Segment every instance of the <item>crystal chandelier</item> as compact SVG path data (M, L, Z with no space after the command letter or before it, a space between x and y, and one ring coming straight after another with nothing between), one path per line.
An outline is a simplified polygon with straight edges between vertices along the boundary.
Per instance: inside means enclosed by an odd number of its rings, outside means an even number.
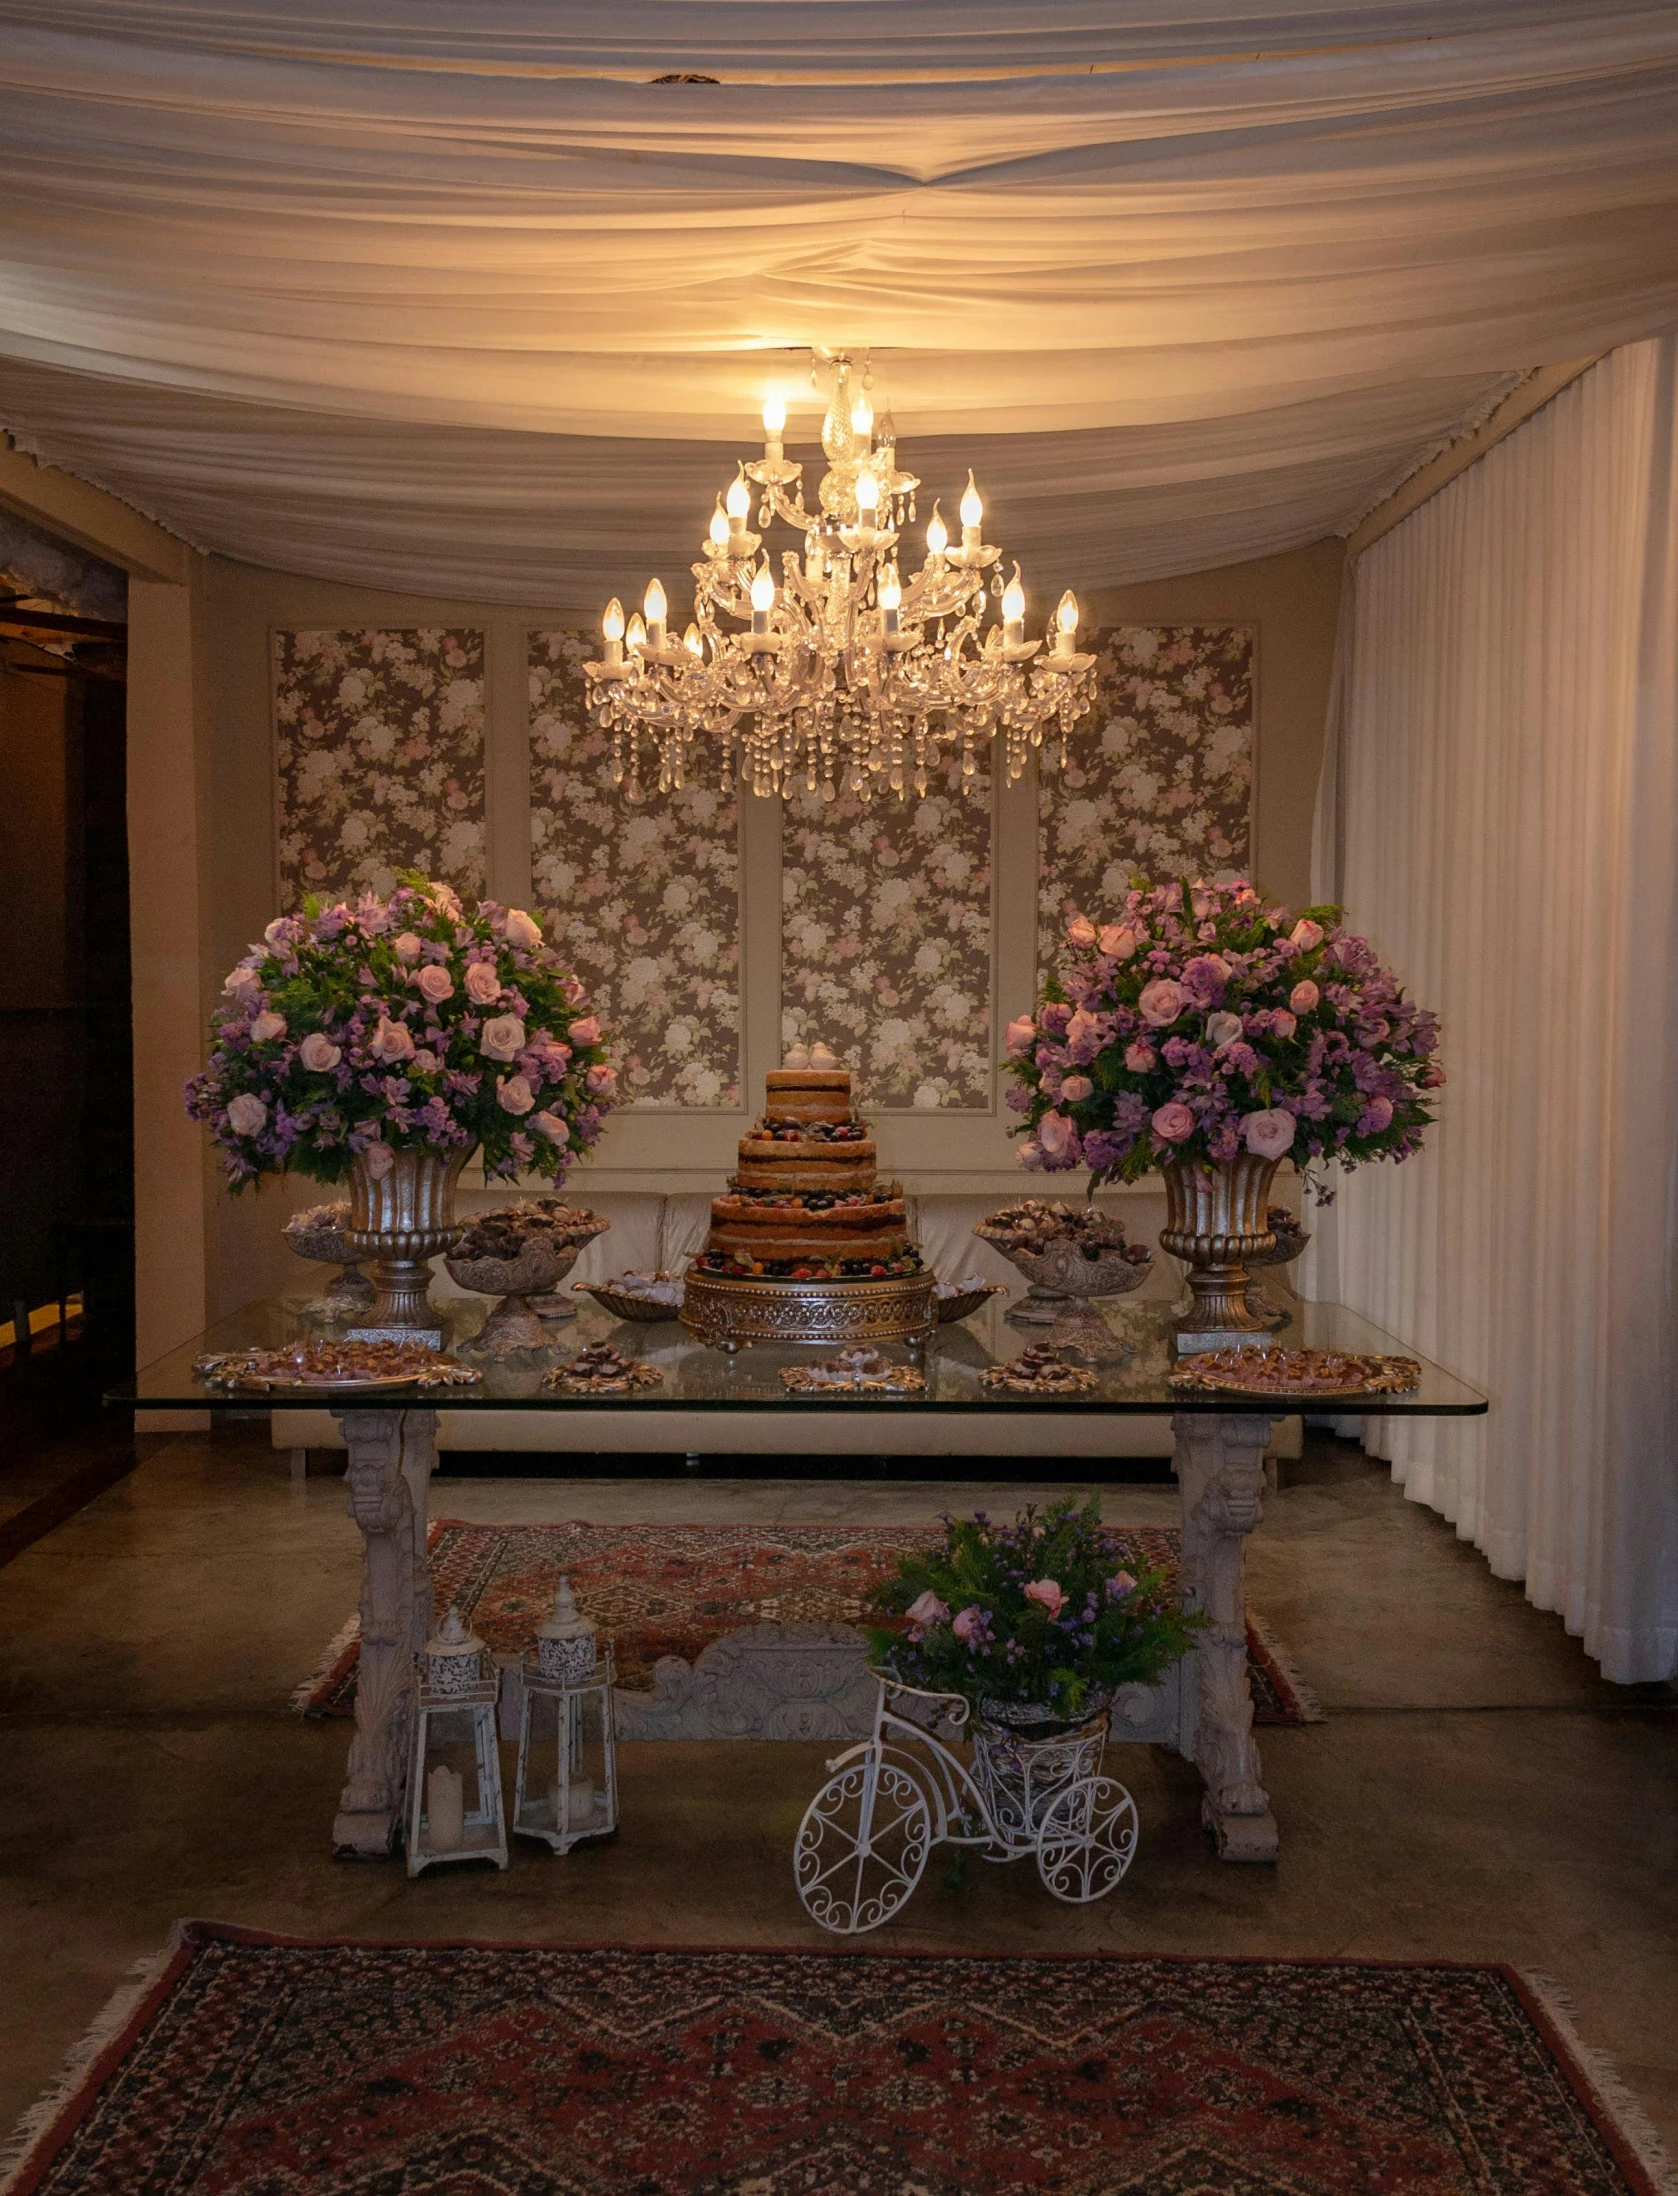
M1027 638L1018 563L1004 587L999 550L982 541L983 507L971 473L960 501L960 543L954 546L935 503L920 569L903 578L898 560L903 528L914 519L918 477L899 469L890 412L876 422L864 378L839 354L821 438L828 462L813 511L803 503L802 468L784 455L785 403L774 394L763 405L764 453L742 465L714 511L695 574L694 619L675 637L660 580L648 583L643 610L627 619L615 598L603 616L604 659L585 665L592 709L611 742L611 774L632 801L642 798L655 755L659 792L687 783L702 734L719 746L723 784L744 783L755 795L925 793L937 766L958 754L964 781L973 779L999 737L1006 782L1018 781L1032 750L1056 768L1072 727L1092 705L1094 656L1076 652L1077 600L1063 593L1044 641ZM762 538L777 518L802 535L802 548L783 551L778 580ZM747 530L755 490L759 533Z

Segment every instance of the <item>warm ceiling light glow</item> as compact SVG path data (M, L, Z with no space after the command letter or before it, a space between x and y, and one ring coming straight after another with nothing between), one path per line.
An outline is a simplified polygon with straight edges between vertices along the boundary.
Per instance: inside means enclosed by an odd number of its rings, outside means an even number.
M767 612L774 604L776 591L773 577L768 567L764 566L755 574L751 588L751 604L754 612Z
M625 630L625 617L621 602L615 597L609 601L602 618L602 630L604 638L611 643L623 640Z
M645 593L643 607L648 624L662 623L666 620L668 607L666 594L659 579L655 577L649 583Z
M983 517L983 502L975 486L973 474L970 470L967 486L959 505L960 517L964 527L976 528L981 525Z
M778 439L784 431L787 414L785 401L778 392L772 389L765 395L762 411L762 421L766 434Z

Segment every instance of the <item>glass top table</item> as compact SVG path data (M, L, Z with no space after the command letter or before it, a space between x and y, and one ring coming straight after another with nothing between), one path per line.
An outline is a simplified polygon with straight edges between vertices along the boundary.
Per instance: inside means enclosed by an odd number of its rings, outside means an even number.
M780 1371L832 1356L834 1344L754 1344L732 1357L693 1338L676 1320L625 1324L591 1303L573 1320L555 1324L549 1347L507 1359L475 1361L482 1376L475 1385L445 1388L317 1389L268 1394L213 1387L194 1369L202 1355L255 1347L269 1349L332 1332L298 1303L256 1302L111 1388L106 1401L115 1408L318 1408L390 1411L622 1410L638 1412L827 1411L1141 1415L1175 1411L1274 1418L1310 1409L1345 1416L1473 1416L1487 1411L1486 1396L1344 1307L1333 1303L1305 1304L1271 1339L1283 1347L1307 1345L1359 1353L1395 1353L1418 1359L1420 1380L1408 1393L1346 1398L1221 1396L1173 1389L1170 1377L1181 1369L1170 1304L1121 1300L1105 1308L1108 1324L1133 1353L1125 1362L1098 1368L1095 1386L1078 1394L1037 1397L983 1385L985 1367L1017 1355L1044 1331L1007 1325L998 1297L968 1319L940 1327L917 1362L925 1375L925 1390L881 1394L846 1390L814 1395L787 1389ZM622 1396L570 1395L542 1389L542 1375L590 1343L604 1341L659 1373L659 1383ZM482 1299L448 1300L439 1307L447 1347L474 1364L470 1344L491 1307ZM907 1362L906 1345L887 1345L884 1355Z
M1349 1398L1219 1395L1177 1390L1176 1320L1169 1303L1120 1299L1103 1312L1128 1354L1081 1393L1039 1397L984 1386L985 1368L1019 1354L1034 1334L1005 1323L996 1297L968 1319L940 1327L916 1356L925 1388L894 1393L789 1391L781 1370L833 1354L834 1345L754 1344L731 1356L697 1341L677 1322L622 1324L591 1302L540 1351L481 1361L482 1379L467 1387L236 1391L210 1386L196 1368L205 1353L285 1345L332 1333L302 1300L256 1303L143 1369L107 1395L113 1408L255 1412L327 1407L339 1416L348 1453L349 1508L364 1543L356 1728L332 1843L339 1854L378 1858L402 1841L415 1661L435 1617L427 1551L427 1495L442 1413L537 1411L551 1418L553 1449L568 1448L567 1413L639 1413L653 1449L658 1415L777 1411L788 1418L788 1452L813 1414L945 1414L951 1456L927 1460L928 1476L947 1476L967 1425L985 1416L1170 1416L1182 1511L1179 1576L1184 1602L1207 1620L1186 1658L1157 1685L1124 1687L1113 1711L1112 1736L1165 1743L1195 1762L1204 1780L1203 1818L1223 1860L1266 1863L1277 1858L1279 1838L1252 1729L1243 1572L1244 1540L1262 1516L1265 1454L1274 1421L1304 1410L1351 1417L1472 1417L1488 1410L1487 1398L1442 1367L1419 1358L1419 1383L1409 1392ZM619 1397L544 1391L542 1375L591 1342L604 1341L658 1373L657 1382ZM1346 1308L1332 1303L1299 1306L1275 1341L1358 1353L1417 1355ZM753 1697L783 1686L799 1713L809 1706L811 1643L764 1641L782 1628L760 1625L751 1630ZM472 1340L492 1307L482 1299L448 1300L437 1307L447 1346L472 1363ZM575 1422L578 1447L596 1447L587 1420ZM871 1445L890 1448L892 1434L882 1425ZM858 1652L841 1640L828 1656ZM682 1444L673 1419L669 1446Z

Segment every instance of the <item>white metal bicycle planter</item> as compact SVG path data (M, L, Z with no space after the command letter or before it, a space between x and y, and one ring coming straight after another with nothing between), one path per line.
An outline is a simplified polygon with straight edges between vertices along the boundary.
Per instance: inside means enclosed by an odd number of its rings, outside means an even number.
M814 1922L835 1934L859 1934L889 1921L916 1889L934 1844L976 1849L985 1860L1003 1864L1034 1854L1044 1887L1065 1903L1088 1903L1117 1888L1135 1855L1139 1823L1130 1793L1100 1772L1107 1732L1107 1712L1066 1735L1030 1740L981 1722L974 1730L972 1770L933 1735L932 1725L954 1736L967 1726L971 1706L962 1696L912 1688L874 1672L879 1687L872 1736L828 1762L830 1776L804 1814L794 1849L795 1878L801 1901ZM919 1721L908 1704L922 1703Z

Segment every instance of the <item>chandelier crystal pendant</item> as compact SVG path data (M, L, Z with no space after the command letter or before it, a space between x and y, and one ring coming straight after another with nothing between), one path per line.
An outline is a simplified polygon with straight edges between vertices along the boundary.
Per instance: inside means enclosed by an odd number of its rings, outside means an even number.
M918 477L899 469L890 412L878 419L850 359L838 355L821 437L828 464L812 511L803 504L802 467L784 455L785 403L775 394L765 400L763 456L744 462L714 510L695 574L695 618L674 638L663 583L650 581L641 611L627 619L615 598L602 616L603 659L585 665L592 709L611 742L611 774L632 802L643 798L654 757L660 793L687 783L701 739L720 748L723 784L744 783L755 795L925 793L939 764L958 754L964 781L974 779L1000 735L1004 778L1017 783L1034 749L1050 769L1062 763L1071 729L1092 705L1095 657L1076 652L1078 606L1070 590L1061 596L1045 641L1028 640L1018 564L1004 587L999 549L983 542L983 505L970 471L960 503L960 543L954 546L935 503L921 567L905 579L897 561L903 528L914 519ZM801 533L802 548L783 551L778 581L762 538L777 519ZM755 490L759 533L748 530Z

